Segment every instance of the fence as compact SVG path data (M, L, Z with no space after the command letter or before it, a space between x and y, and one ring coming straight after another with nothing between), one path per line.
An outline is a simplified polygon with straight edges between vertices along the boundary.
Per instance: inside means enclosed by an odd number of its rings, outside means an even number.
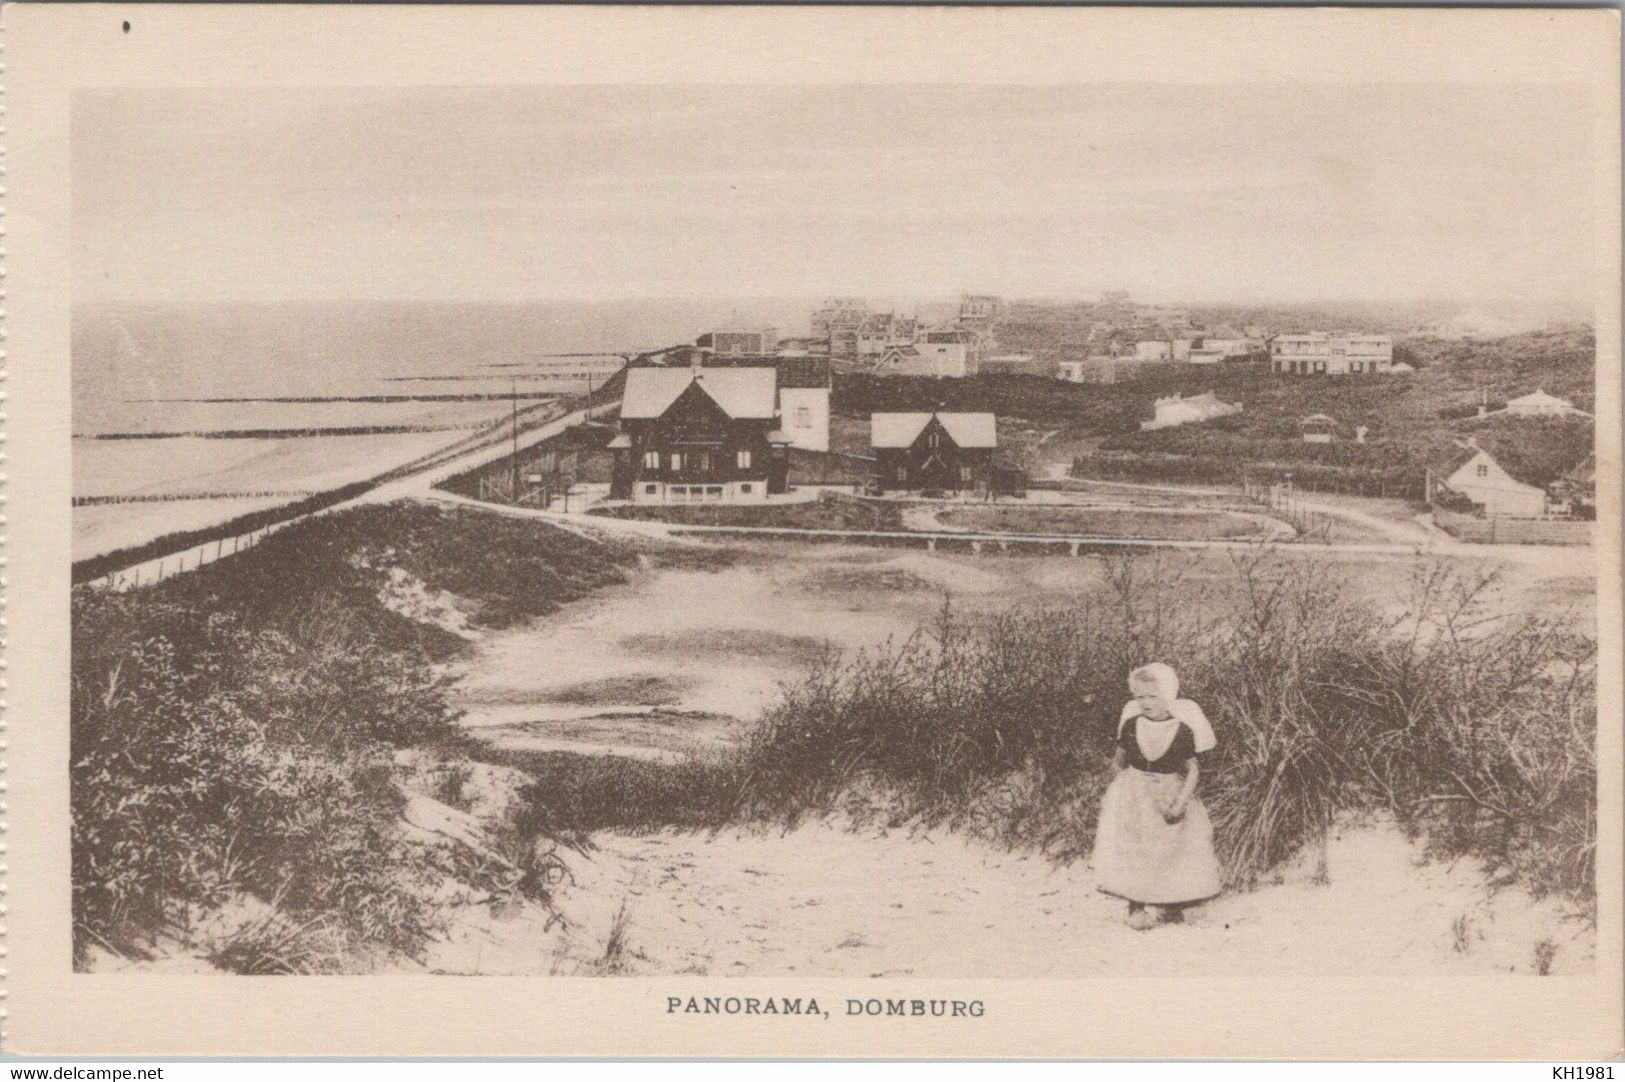
M1594 522L1578 520L1513 518L1506 516L1479 517L1434 506L1432 513L1434 522L1460 540L1468 543L1501 544L1589 545L1594 541Z
M1243 474L1240 485L1244 498L1267 508L1294 528L1300 540L1309 540L1324 543L1330 540L1334 517L1303 507L1300 493L1289 483L1278 481L1262 481Z
M139 586L152 585L186 571L192 571L253 546L269 535L294 523L290 520L276 523L238 535L216 539L179 552L156 558L102 576L87 583L90 587L126 590Z

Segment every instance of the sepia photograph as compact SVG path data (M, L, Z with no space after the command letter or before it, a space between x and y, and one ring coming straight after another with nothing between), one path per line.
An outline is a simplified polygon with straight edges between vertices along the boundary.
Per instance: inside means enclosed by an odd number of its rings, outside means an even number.
M101 993L157 976L237 997L319 976L404 977L592 997L642 981L637 1017L769 1016L859 1024L909 1016L970 1028L997 1014L997 981L1264 980L1462 980L1436 990L1579 988L1616 967L1617 852L1617 764L1599 763L1599 699L1617 684L1617 617L1618 401L1616 222L1596 193L1618 187L1595 78L1434 77L974 79L948 64L934 77L792 79L707 77L715 52L687 77L485 81L96 79L63 91L65 400L55 463L72 495L54 604L66 607L60 755L63 961ZM141 12L102 28L109 50L144 33Z
M1573 91L1496 86L1437 88L592 87L549 90L80 92L73 113L73 883L76 965L91 971L928 976L1147 976L1304 967L1347 973L1564 973L1592 965L1596 815L1593 333L1587 208L1564 195L1593 165Z

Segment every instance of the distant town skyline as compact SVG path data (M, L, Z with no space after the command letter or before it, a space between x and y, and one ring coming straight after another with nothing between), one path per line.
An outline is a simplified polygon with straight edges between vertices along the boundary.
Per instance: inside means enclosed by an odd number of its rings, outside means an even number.
M73 284L75 301L317 300L528 301L791 298L843 294L951 299L963 290L1015 297L1092 297L1118 288L1145 302L1235 304L1418 300L1587 304L1595 270L1592 139L1582 93L1559 85L1386 84L1349 86L755 87L652 86L408 89L81 91L73 99Z

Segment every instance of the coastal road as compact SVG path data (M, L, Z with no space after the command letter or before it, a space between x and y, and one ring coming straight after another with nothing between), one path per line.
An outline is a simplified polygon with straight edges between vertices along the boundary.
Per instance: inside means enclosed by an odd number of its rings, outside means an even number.
M861 544L910 545L934 549L944 545L957 551L970 544L975 551L994 553L1014 547L1057 548L1057 554L1125 550L1216 550L1242 552L1257 551L1265 543L1276 553L1305 555L1329 553L1399 557L1436 556L1486 558L1558 569L1594 560L1590 547L1494 545L1436 541L1315 543L1309 542L1266 543L1253 541L1142 539L1076 535L950 531L881 531L722 526L679 524L492 504L436 489L419 495L435 502L461 504L504 515L540 520L577 532L684 541L766 540L823 542L844 541Z
M514 443L500 428L494 430L492 442L477 445L377 486L349 500L238 535L205 542L185 550L141 562L92 581L96 584L119 590L152 583L184 571L190 571L254 546L266 537L290 525L334 510L424 496L434 491L434 486L457 474L495 462L512 453ZM619 399L568 412L519 435L518 444L521 451L559 435L593 417L601 416L619 408Z

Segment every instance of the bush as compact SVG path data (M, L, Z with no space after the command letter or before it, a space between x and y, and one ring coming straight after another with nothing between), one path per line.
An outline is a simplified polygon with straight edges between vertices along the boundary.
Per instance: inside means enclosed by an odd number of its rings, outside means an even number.
M446 872L400 839L402 798L391 763L396 749L429 746L466 748L437 663L465 646L463 638L392 612L379 596L394 570L406 570L431 591L451 591L483 625L500 626L550 611L604 584L621 581L635 554L544 525L461 509L393 505L338 512L286 528L247 552L149 587L121 594L82 586L73 592L70 724L74 947L81 961L92 943L126 954L141 954L163 937L187 941L199 920L241 910L238 927L211 927L209 946L217 964L246 972L318 971L353 964L358 951L416 952L435 927L434 878Z
M862 814L959 826L1010 844L1037 845L1064 859L1088 852L1126 678L1132 667L1160 657L1179 668L1187 694L1205 707L1221 735L1201 784L1231 884L1249 884L1325 834L1342 813L1384 810L1427 837L1438 854L1472 853L1539 890L1594 891L1595 644L1535 618L1485 621L1486 584L1464 582L1434 568L1419 570L1416 595L1405 615L1385 620L1357 603L1327 565L1260 555L1237 559L1229 581L1216 588L1187 585L1180 566L1132 556L1109 561L1108 595L1066 610L1027 610L969 623L946 609L937 623L900 645L825 664L787 692L745 751L743 813L771 818L840 807Z
M383 647L334 606L304 616L321 633L307 638L283 628L252 628L233 616L168 606L150 609L145 597L80 591L75 597L71 721L74 946L81 956L92 940L123 953L138 953L162 934L187 939L194 916L247 896L272 907L280 924L325 921L345 948L379 946L415 954L433 926L418 864L395 837L401 798L390 779L390 754L394 746L452 735L454 722L436 682Z

